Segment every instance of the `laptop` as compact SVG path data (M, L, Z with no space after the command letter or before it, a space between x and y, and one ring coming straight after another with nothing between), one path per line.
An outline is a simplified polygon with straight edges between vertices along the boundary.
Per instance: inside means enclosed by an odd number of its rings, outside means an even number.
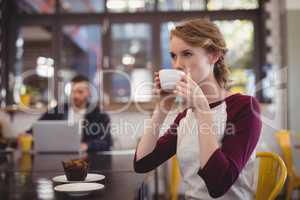
M36 122L33 127L34 151L38 153L77 153L80 151L81 137L80 131L81 126L77 123L71 123L67 121L57 120L43 120Z

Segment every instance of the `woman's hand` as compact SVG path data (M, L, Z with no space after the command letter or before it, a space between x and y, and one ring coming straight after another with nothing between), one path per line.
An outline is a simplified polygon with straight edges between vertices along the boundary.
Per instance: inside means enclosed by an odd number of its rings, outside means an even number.
M187 108L191 108L196 111L201 112L206 111L210 111L210 108L207 99L202 90L198 85L189 75L186 75L182 77L182 78L177 84L174 93L178 96L183 98L183 102Z
M167 111L171 110L172 107L175 101L175 97L177 97L172 93L164 92L161 87L160 81L159 74L158 72L155 72L155 76L154 80L155 84L154 90L153 92L156 99L157 104L161 107L161 105L163 109Z

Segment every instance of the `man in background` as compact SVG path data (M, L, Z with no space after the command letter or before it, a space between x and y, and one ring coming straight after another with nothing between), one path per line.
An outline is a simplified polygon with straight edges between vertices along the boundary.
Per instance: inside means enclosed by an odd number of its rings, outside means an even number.
M59 105L54 108L43 115L39 120L67 120L73 123L79 123L83 122L81 131L82 137L81 149L89 151L109 151L112 144L112 140L110 132L110 119L108 115L104 112L100 110L98 105L92 105L89 101L91 94L89 84L89 80L85 77L81 75L76 75L71 81L71 89L70 102L63 105Z

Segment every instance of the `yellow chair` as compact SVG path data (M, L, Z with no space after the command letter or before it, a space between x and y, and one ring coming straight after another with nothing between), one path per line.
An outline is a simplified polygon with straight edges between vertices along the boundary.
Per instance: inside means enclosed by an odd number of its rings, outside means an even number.
M256 196L256 200L274 200L277 196L283 187L287 176L287 170L285 165L283 161L277 154L269 152L258 152L256 156L260 159L259 168L259 177L257 187ZM170 187L169 191L170 199L173 200L178 200L178 188L180 180L179 166L177 161L176 156L173 156L171 160L172 164L171 175ZM278 177L279 173L281 175Z
M180 174L178 161L175 155L171 159L171 179L169 189L169 194L170 200L177 200L178 198L178 189L180 181Z
M290 139L290 135L289 131L285 130L281 130L276 133L276 137L279 145L281 149L283 154L283 158L285 162L287 168L288 180L287 185L287 189L286 200L290 200L292 196L294 189L299 188L300 188L300 178L296 173L295 167L293 163L292 152Z
M259 170L257 187L256 196L256 200L273 200L277 197L284 185L287 175L287 170L285 165L283 161L277 154L269 152L257 152L256 157L260 159L259 166Z

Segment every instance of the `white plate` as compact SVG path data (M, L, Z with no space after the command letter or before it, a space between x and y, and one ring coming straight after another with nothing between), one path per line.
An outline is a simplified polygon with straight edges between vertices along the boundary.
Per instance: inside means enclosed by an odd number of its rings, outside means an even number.
M85 183L90 182L94 182L102 180L106 177L105 176L100 174L88 173L86 179L83 181L68 181L65 175L63 175L57 176L52 179L54 182L65 183L76 183L80 182Z
M65 192L70 195L73 196L83 196L87 195L92 192L98 190L103 189L104 187L104 185L97 183L72 183L68 184L65 184L59 185L55 187L54 188L55 191L61 192Z

